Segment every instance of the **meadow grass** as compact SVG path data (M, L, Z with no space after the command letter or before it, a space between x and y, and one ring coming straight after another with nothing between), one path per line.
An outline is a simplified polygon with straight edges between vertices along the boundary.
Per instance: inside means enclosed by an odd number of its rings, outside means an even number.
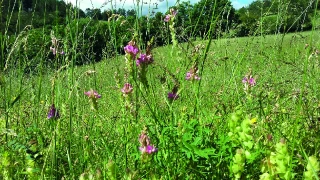
M78 52L76 44L82 40L80 36L71 37L72 41L66 48L72 56L57 55L55 60L65 62L64 66L50 69L44 66L39 74L26 74L19 65L19 61L29 61L22 56L16 56L17 62L8 63L13 67L1 73L0 158L1 179L239 179L319 179L319 132L320 128L319 93L319 59L320 35L318 29L313 31L250 37L195 41L151 49L153 62L144 67L138 67L129 53L82 66L75 66L75 56ZM202 79L186 80L186 74L195 64L200 72L194 73ZM48 111L53 103L60 116L48 119ZM121 91L125 83L131 83L133 91L126 94ZM49 50L42 45L37 57L42 59ZM152 152L140 151L146 145L155 147ZM89 93L89 97L84 94L92 89L96 91L102 98ZM180 96L175 100L168 98L169 91ZM254 79L256 83L242 82L245 77ZM148 68L145 77L141 72L143 68ZM144 78L148 79L148 85L144 82ZM78 33L83 30L74 28ZM145 53L145 49L140 49L141 53ZM137 44L143 43L136 39Z

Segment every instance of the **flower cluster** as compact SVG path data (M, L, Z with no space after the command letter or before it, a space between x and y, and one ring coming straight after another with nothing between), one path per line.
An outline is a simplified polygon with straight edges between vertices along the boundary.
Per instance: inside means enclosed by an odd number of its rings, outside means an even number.
M201 79L198 75L198 68L195 66L191 68L186 74L185 80L186 79L187 80L200 80Z
M150 54L148 55L144 54L140 54L140 56L136 61L136 65L139 66L143 65L143 64L147 65L152 63L153 61L152 55Z
M177 11L173 9L170 9L170 14L168 14L166 15L164 21L166 22L170 22L168 21L173 20L177 13Z
M140 135L139 137L139 141L141 145L139 148L139 149L142 153L143 154L151 154L156 152L159 150L153 145L151 145L151 143L150 139L145 132L144 130Z
M124 49L125 53L130 55L131 57L131 58L135 59L136 56L139 51L138 47L137 47L135 42L134 41L130 41L127 46L124 47Z
M56 119L60 118L60 115L58 110L56 109L54 104L52 104L49 109L49 111L47 117L49 119Z
M122 87L121 92L125 95L126 95L130 94L133 90L133 88L131 84L127 83L125 83L123 89Z

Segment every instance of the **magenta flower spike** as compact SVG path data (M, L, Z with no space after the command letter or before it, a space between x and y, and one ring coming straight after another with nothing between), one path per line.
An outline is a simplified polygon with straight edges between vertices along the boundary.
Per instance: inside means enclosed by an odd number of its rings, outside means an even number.
M137 66L141 66L143 64L148 65L146 64L151 64L153 61L152 55L140 54L140 57L136 60L136 64Z
M124 52L125 50L126 54L130 54L134 59L139 51L138 47L137 47L133 41L130 41L127 46L124 47Z

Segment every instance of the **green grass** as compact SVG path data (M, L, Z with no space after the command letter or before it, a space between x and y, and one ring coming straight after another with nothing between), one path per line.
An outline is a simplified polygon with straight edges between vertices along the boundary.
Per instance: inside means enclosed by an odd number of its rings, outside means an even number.
M306 32L249 37L198 41L165 46L152 49L154 62L148 65L146 77L150 87L146 87L138 74L140 70L133 61L128 65L124 59L129 57L119 55L111 59L104 59L100 62L81 66L74 66L75 54L80 53L75 47L82 37L73 37L72 43L68 45L70 56L57 56L54 60L66 62L64 67L53 69L45 67L37 74L26 74L19 63L25 56L17 56L15 69L8 69L1 74L0 135L0 179L165 179L269 179L318 179L319 173L320 125L319 58L315 51L320 49L320 36L318 30ZM157 152L150 154L139 152L139 136L144 130L150 138L151 144L158 148ZM194 63L198 64L200 80L189 81L184 78ZM91 89L96 90L102 97L97 99L98 109L91 109L92 101L84 93ZM47 119L48 109L53 103L59 111L60 119ZM256 81L255 85L245 90L242 80L249 72ZM133 94L125 96L120 90L127 81L133 85ZM177 86L178 100L170 101L167 96ZM38 54L47 54L44 44ZM129 66L133 69L133 74L129 74L125 69ZM211 40L211 44L207 53L205 48ZM37 54L37 59L46 56ZM141 47L144 42L137 41ZM195 46L201 47L195 51Z

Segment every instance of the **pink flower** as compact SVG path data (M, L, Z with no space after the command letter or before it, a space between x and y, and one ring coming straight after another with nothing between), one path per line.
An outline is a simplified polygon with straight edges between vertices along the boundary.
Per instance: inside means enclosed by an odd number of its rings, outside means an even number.
M136 65L139 66L142 64L147 64L145 65L150 64L154 61L153 60L152 55L140 54L140 56L136 61Z
M90 98L93 99L97 99L101 98L101 94L100 96L96 91L92 90L89 91L84 93L86 95Z
M242 83L246 85L247 84L252 87L256 85L256 82L254 78L250 75L249 77L247 76L246 76L242 79Z
M167 14L164 19L165 22L169 22L171 18L171 15Z
M186 75L185 79L188 80L200 80L201 78L197 75L198 71L198 68L196 67L192 67L186 74Z
M143 154L148 153L146 154L151 154L158 151L158 149L153 145L151 145L151 143L150 139L144 131L140 134L139 139L139 141L141 145L139 148L139 149L142 153Z
M130 41L127 46L124 47L124 52L125 50L126 54L130 54L134 59L139 51L138 47L134 44L136 43L132 41Z
M130 94L133 90L133 88L131 84L127 83L125 83L123 88L121 90L122 93L125 94Z

